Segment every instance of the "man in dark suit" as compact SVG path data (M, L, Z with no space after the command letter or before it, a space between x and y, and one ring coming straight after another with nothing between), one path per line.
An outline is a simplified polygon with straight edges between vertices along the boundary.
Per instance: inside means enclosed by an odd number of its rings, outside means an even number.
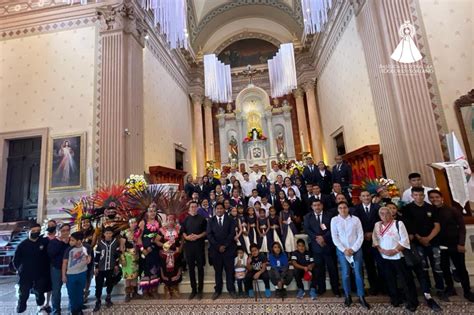
M342 156L338 155L335 158L336 163L333 167L332 172L332 179L333 183L340 183L344 192L347 192L347 190L352 183L352 173L351 166L348 164L343 162Z
M346 200L345 200L351 207L352 205L352 199L350 195L347 192L343 191L341 183L335 182L334 181L332 190L330 194L329 193L330 201L330 209L338 207L337 206L338 202L337 201L337 195L340 194L344 195L344 196ZM337 213L338 213L336 208L336 214Z
M314 165L314 160L310 157L309 156L306 160L307 162L307 166L304 167L303 172L303 177L306 183L310 183L313 184L317 183L317 174L319 171L315 164Z
M275 207L278 200L278 194L276 190L276 188L274 184L271 184L269 189L270 193L267 196L268 201L271 205Z
M361 203L354 207L352 214L360 219L363 229L364 235L364 239L362 247L363 253L364 264L367 271L368 279L370 285L369 294L374 295L381 291L380 283L383 283L381 274L382 270L380 263L382 262L381 257L377 250L372 245L372 234L376 222L381 221L378 212L381 206L371 203L372 195L367 191L362 191L360 194ZM378 268L378 274L376 268L376 261Z
M215 207L216 215L208 221L207 230L207 235L209 243L209 252L215 271L215 291L212 297L213 300L217 299L222 293L223 283L223 269L225 269L226 277L226 286L228 291L232 298L236 298L234 283L234 260L236 249L236 244L234 240L236 223L229 216L225 214L223 203L217 203Z
M314 184L313 186L312 184L312 196L308 201L308 206L309 212L311 212L311 208L313 201L318 200L320 200L323 204L323 208L327 210L331 209L332 207L332 202L329 195L327 195L322 193L319 185L318 184Z
M310 213L311 203L310 198L311 200L313 196L313 192L312 189L313 185L311 183L307 183L306 186L306 191L305 193L301 193L301 198L302 204L308 213L309 211Z
M335 247L332 242L330 228L330 222L334 215L328 211L323 211L323 203L319 200L314 200L311 205L312 211L304 217L304 230L308 235L309 245L315 261L317 276L316 274L318 290L318 294L323 294L326 290L326 286L325 282L326 278L326 268L328 269L332 291L336 296L340 296L339 287L339 283L337 267L337 263L335 259Z
M207 175L209 179L209 184L211 188L211 190L215 190L216 186L220 184L220 181L215 178L214 179L214 174L212 170L211 170L209 171L208 171Z

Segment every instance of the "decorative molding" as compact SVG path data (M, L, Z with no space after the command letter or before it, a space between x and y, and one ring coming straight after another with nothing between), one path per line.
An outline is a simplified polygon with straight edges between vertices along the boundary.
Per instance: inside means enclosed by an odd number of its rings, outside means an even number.
M301 12L301 8L297 6L295 10L282 1L274 0L234 0L229 2L215 8L204 16L199 22L199 25L195 22L187 24L190 29L190 34L191 42L195 42L194 41L198 35L209 22L218 15L235 8L250 5L262 5L274 7L278 9L292 17L301 28L303 28L303 18ZM188 13L190 8L188 7Z
M77 28L92 26L95 26L97 21L98 21L97 17L92 16L88 17L78 18L77 19L61 21L56 21L44 24L40 24L26 27L22 27L6 30L1 30L0 36L2 40L10 39L27 36L35 35L45 33L55 32Z
M278 47L280 46L281 42L277 39L272 36L265 34L257 32L255 32L243 31L227 39L220 44L214 51L215 54L218 55L227 47L235 42L245 39L260 39L269 42Z

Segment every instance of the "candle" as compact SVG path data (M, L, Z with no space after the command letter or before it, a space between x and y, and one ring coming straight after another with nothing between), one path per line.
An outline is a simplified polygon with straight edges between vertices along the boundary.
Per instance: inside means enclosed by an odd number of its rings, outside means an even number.
M302 152L306 152L305 147L304 139L303 134L303 132L300 133L300 137Z

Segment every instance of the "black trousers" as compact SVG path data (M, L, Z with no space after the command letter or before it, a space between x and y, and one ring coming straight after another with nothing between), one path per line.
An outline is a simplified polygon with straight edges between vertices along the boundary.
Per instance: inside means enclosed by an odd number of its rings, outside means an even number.
M304 270L298 269L294 269L294 275L298 290L299 289L304 290L303 278L305 273ZM316 272L314 269L312 272L312 277L310 287L316 289L317 287L317 277Z
M112 292L114 284L114 270L108 270L106 271L99 271L96 277L95 278L96 287L95 296L97 300L100 300L102 295L102 290L104 286L104 282L105 282L106 290L107 295L110 295Z
M453 289L454 284L453 281L450 268L450 260L452 261L460 278L462 287L465 294L471 292L469 276L466 268L465 261L465 254L457 251L457 249L451 248L445 250L441 250L441 262L440 262L443 273L444 280L446 284L447 289Z
M331 288L333 293L339 293L339 281L337 265L337 261L334 254L331 252L326 253L313 253L315 263L317 287L319 293L322 293L326 291L326 267L329 273Z
M364 264L367 272L368 281L371 289L376 291L380 291L381 277L378 275L376 267L376 258L374 254L374 249L372 246L372 241L364 241L362 247Z
M253 290L253 277L258 271L253 270L248 272L247 273L244 281L245 283L245 288L248 293L249 290ZM270 281L268 271L265 270L261 275L260 274L259 280L262 280L264 283L265 289L270 289Z
M278 282L282 281L283 285L289 285L291 282L293 278L293 270L287 269L280 272L275 269L272 268L269 272L269 276L271 281L273 285L278 286Z
M19 284L18 295L18 305L20 309L26 309L27 303L30 293L33 293L35 296L37 305L40 306L44 304L45 300L44 289L46 286L48 279L43 278L35 279L28 277L20 275Z
M213 251L211 255L214 269L215 271L215 293L222 293L223 285L223 274L224 268L226 275L226 286L228 292L235 292L234 279L234 262L233 253L229 253L227 252L221 253Z
M397 280L397 276L401 283L401 287L404 293L407 302L409 306L418 306L418 302L416 289L412 273L408 271L403 257L402 259L394 260L384 259L383 262L385 270L386 283L388 288L388 290L392 303L401 303L400 291L398 289Z
M184 252L188 268L191 286L193 292L203 292L204 278L205 252L204 243L197 244L190 242L186 243ZM198 280L196 284L196 276L195 269L197 268Z

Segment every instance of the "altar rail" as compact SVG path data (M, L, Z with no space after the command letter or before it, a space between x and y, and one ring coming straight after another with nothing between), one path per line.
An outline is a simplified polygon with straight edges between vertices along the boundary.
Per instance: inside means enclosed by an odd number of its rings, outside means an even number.
M184 176L188 173L181 170L173 169L161 166L150 166L149 169L150 176L149 181L152 184L161 184L165 183L170 184L178 184L180 190L184 189Z

